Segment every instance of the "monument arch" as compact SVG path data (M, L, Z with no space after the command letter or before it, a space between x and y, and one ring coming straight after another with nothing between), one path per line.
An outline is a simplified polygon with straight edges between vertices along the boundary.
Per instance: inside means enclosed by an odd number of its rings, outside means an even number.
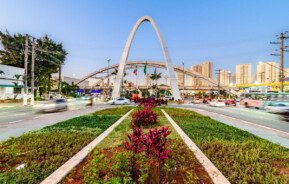
M120 63L118 68L118 72L116 78L112 94L112 98L114 99L120 97L121 87L122 81L123 79L125 66L127 62L132 42L136 33L136 32L140 26L143 22L148 21L153 27L157 35L161 45L164 58L166 65L167 72L171 87L172 91L172 94L175 100L177 100L181 99L180 92L178 86L178 82L174 70L167 46L165 41L161 33L159 28L154 20L149 16L143 16L136 23L131 31L127 41L121 57Z

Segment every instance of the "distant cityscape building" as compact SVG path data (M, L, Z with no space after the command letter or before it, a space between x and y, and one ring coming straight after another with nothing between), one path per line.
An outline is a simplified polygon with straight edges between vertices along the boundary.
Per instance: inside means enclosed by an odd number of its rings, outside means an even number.
M204 62L198 65L192 66L191 70L194 72L197 72L205 76L206 77L213 79L213 62L209 61L205 61L207 62ZM207 84L202 82L201 79L196 78L192 77L191 76L189 83L192 86L207 86Z
M236 66L236 84L248 84L252 82L252 68L251 64L239 64L237 65Z
M230 84L236 84L236 74L233 74L233 72L230 76Z
M228 70L222 69L224 70L220 70L220 84L227 86L230 84L230 78L231 72Z
M279 81L279 66L277 62L271 61L273 62L259 62L259 64L257 66L257 71L256 75L257 79L257 82L262 83L270 82L274 82Z
M178 72L177 75L178 84L179 86L183 86L183 85L184 79L183 81L184 77L183 72Z
M71 77L65 76L62 75L61 77L61 81L65 82L70 85L74 84L79 81L79 79ZM53 73L52 76L52 78L55 82L54 87L53 85L52 89L55 90L57 89L57 85L59 80L59 76L58 73ZM89 86L90 82L87 80L84 81L77 85L81 88L89 87L90 85Z

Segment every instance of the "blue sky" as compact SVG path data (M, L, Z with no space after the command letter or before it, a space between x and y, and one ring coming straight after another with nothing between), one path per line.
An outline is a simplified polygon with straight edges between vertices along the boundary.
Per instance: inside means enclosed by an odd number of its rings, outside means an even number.
M275 35L283 31L289 30L289 1L273 0L225 0L221 1L211 0L138 0L63 0L1 0L0 23L0 30L7 30L12 33L28 33L34 36L41 36L47 34L57 41L62 42L69 54L64 69L64 75L80 77L107 65L106 61L109 57L112 63L118 63L127 38L132 27L139 18L144 15L149 15L153 17L159 26L166 40L174 64L180 65L183 60L188 67L206 60L212 60L216 68L231 69L234 73L236 63L251 63L255 66L259 61L274 60L280 61L278 57L269 56L276 49L276 45L270 45L269 41L275 41ZM153 29L148 22L141 26L136 35L130 54L129 60L163 60L161 48ZM285 57L285 66L289 68L289 53Z

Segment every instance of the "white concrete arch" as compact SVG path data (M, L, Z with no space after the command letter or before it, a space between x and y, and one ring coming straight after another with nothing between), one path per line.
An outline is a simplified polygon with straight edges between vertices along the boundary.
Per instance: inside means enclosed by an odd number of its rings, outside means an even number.
M121 87L121 83L122 83L125 66L126 65L130 50L133 39L137 30L143 22L148 21L153 27L157 35L161 45L163 53L167 68L167 72L169 79L174 99L177 100L181 99L177 81L176 74L175 74L169 53L166 43L161 33L159 28L154 20L149 16L142 16L137 22L134 26L130 33L124 49L122 55L118 69L118 73L116 77L116 82L115 80L114 88L112 94L112 98L116 98L120 96Z

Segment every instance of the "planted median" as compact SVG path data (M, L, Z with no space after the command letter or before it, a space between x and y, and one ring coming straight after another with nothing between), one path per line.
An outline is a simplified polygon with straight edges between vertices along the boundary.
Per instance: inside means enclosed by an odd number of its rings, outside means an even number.
M61 183L152 183L212 183L212 182L205 170L195 157L193 152L187 147L163 115L158 108L153 108L150 103L146 103L144 108L137 108L133 114L129 116L110 133L89 155L84 161L71 171L71 172Z
M88 115L82 116L58 123L54 125L46 127L40 130L27 133L19 137L10 139L1 143L0 144L0 183L38 183L40 182L64 163L70 158L104 131L120 118L123 115L131 109L131 107L124 107L120 108L116 108L103 110Z
M289 183L289 149L279 146L245 131L224 124L210 118L189 110L170 108L164 109L185 132L198 146L225 176L233 183Z

